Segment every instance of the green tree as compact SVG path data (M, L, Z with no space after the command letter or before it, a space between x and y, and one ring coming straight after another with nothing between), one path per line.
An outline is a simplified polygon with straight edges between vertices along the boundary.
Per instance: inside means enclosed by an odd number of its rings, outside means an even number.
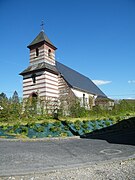
M0 102L2 102L2 100L5 100L3 99L7 100L8 100L8 99L5 93L1 92L3 93L0 93Z
M17 91L14 91L12 98L11 97L12 102L17 103L19 103L19 97Z

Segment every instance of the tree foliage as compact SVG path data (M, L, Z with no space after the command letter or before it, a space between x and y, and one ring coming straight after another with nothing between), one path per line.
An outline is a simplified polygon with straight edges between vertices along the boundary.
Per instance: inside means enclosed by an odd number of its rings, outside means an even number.
M3 93L0 93L0 102L3 100L8 100L8 99L5 93L1 92Z
M19 101L18 93L15 91L12 97L8 99L5 93L1 93L0 96L0 122L15 122L28 121L35 120L44 119L52 117L54 113L58 112L59 117L67 116L70 117L74 118L83 117L87 117L91 119L96 119L116 117L122 117L126 116L135 115L135 101L131 101L121 100L116 103L115 104L111 110L106 108L101 108L101 107L97 105L90 109L87 109L83 106L81 104L79 99L71 96L65 97L60 101L59 99L59 110L57 111L58 106L58 102L53 101L53 105L54 109L50 109L52 108L51 104L52 104L51 100L47 99L42 100L37 97L38 98L29 98L27 99L23 102Z
M13 95L11 99L13 103L19 103L19 97L17 91L14 91Z

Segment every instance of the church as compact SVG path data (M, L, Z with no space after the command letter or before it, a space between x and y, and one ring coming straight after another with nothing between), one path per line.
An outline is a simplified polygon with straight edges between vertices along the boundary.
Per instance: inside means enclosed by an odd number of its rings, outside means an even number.
M62 98L69 97L76 97L80 100L81 106L86 106L84 107L90 108L90 107L89 103L91 98L93 107L95 104L95 100L98 98L104 98L106 99L107 97L89 78L72 69L57 61L55 57L55 53L57 49L53 43L50 40L45 33L43 29L36 37L27 47L29 48L30 52L29 66L19 74L23 76L23 99L26 99L30 97L37 97L46 102L46 101L50 100L51 104L59 105L58 101Z

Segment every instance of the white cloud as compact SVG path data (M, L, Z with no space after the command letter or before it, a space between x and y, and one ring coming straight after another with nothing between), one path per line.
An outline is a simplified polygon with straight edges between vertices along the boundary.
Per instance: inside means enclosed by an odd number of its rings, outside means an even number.
M113 81L100 80L92 80L94 84L95 83L97 85L103 85L111 83Z
M135 99L131 97L127 97L126 99L130 99L128 100L133 99Z
M128 83L131 84L135 83L135 80L129 80Z

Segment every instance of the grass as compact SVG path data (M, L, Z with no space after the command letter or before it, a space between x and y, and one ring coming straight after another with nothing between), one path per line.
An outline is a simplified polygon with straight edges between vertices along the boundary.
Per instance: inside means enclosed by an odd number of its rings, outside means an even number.
M61 117L60 116L59 121L51 118L47 118L43 117L42 118L37 116L37 118L35 117L32 118L32 117L25 119L27 118L20 120L22 119L17 119L13 121L12 119L12 121L0 122L0 126L2 126L6 128L6 126L17 126L18 124L21 125L34 124L39 123L37 124L52 123L60 124L60 121L66 121L70 123L76 123L74 122L79 121L81 122L86 121L86 122L88 121L101 120L105 120L109 119L114 121L113 122L114 124L122 120L127 119L130 117L135 117L135 113L131 113L125 114L127 113L121 113L120 115L120 113L117 115L103 116L97 117L96 115L92 115L88 117L75 118L67 117Z
M27 123L27 125L25 126L21 126L19 132L15 133L15 130L20 127L18 126L21 124L16 123L14 126L10 127L9 128L9 124L7 124L4 126L2 126L2 129L6 131L6 134L13 136L15 138L22 139L29 139L28 134L28 128L32 128L36 130L36 132L40 133L44 132L45 124L47 124L47 121L40 123L40 121L36 121L38 122L38 125L35 124L37 123ZM99 121L96 122L96 124L94 120L93 123L93 127L92 129L86 129L89 128L88 121L88 120L81 118L75 118L73 123L72 118L71 121L69 121L67 122L73 124L74 128L78 131L83 129L83 133L88 133L93 131L93 129L94 127L94 130L98 129L100 127L97 127L97 123L99 123ZM61 130L61 122L57 120L52 120L49 122L53 124L52 125L50 128L50 132L57 133L55 132L59 133L55 136L65 137L68 136L68 133ZM119 122L121 123L116 123L115 128L117 127L118 130L130 127L135 127L135 117L132 118L127 119L124 121ZM105 123L107 127L111 125L110 122L106 121L100 121L104 124ZM70 129L66 127L66 130L65 128L63 129L68 131ZM54 136L48 134L48 137ZM35 136L31 137L34 138L34 137ZM43 127L42 125L43 123ZM36 139L36 136L35 137Z
M19 123L21 125L25 125L35 123L33 124L39 123L37 124L49 123L53 123L58 122L58 120L52 119L46 119L42 120L34 120L22 121L24 120L20 121L19 119L19 121L5 122L0 122L0 126L8 126L6 125L10 126L13 126Z

